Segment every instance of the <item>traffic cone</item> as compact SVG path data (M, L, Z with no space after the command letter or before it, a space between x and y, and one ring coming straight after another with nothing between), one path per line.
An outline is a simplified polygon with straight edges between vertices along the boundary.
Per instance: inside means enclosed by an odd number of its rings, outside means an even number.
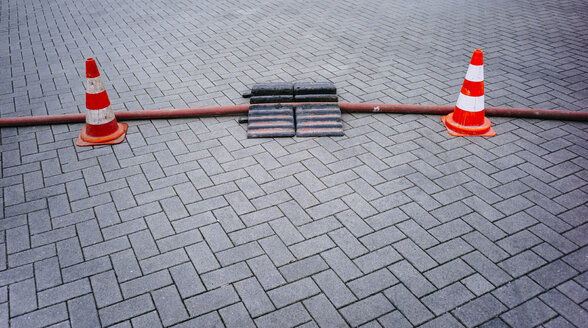
M86 60L86 124L76 142L77 146L91 146L121 143L125 138L128 126L126 123L118 123L110 106L110 102L95 61L92 57Z
M496 132L492 129L490 120L485 117L484 96L483 65L483 54L482 50L476 49L473 54L462 88L455 107L454 112L441 118L450 134L454 136L483 136L488 137L495 136Z

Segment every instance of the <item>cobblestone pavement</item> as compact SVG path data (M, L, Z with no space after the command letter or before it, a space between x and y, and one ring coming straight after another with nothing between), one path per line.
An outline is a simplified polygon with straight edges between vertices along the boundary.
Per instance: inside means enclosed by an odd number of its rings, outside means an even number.
M451 138L436 115L343 114L345 137L323 138L246 139L245 127L231 117L131 122L126 142L115 146L80 148L73 146L83 124L1 129L0 214L0 327L73 327L118 326L247 327L330 326L403 327L505 326L586 327L588 322L588 123L492 118L496 138ZM334 81L344 101L438 104L455 103L473 48L485 49L487 105L579 110L588 110L587 1L407 1L393 0L349 1L274 0L238 1L0 0L0 113L1 117L84 112L84 57L96 57L115 111L244 103L239 94L258 81Z

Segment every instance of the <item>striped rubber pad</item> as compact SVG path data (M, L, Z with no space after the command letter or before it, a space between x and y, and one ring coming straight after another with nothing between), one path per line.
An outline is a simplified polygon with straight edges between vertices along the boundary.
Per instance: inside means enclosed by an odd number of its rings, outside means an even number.
M296 106L296 136L301 137L335 136L344 136L342 124L341 113L339 104L301 104Z
M293 106L288 104L274 104L270 105L253 105L249 107L248 117L247 138L253 138L276 137L293 137L295 134L294 125Z

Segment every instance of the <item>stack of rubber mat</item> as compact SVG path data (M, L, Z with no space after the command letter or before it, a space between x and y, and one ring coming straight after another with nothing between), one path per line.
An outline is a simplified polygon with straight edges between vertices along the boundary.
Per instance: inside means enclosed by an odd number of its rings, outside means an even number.
M243 95L245 97L250 97L250 104L273 103L298 102L338 102L338 98L335 85L330 82L299 82L293 83L279 82L277 83L270 83L256 84L252 87L251 92Z
M342 136L343 132L340 107L337 103L338 99L335 84L328 82L315 83L308 82L280 83L255 84L250 93L242 96L251 98L248 119L248 128L247 132L248 138L273 137L290 137L295 135L299 137L336 136ZM292 104L283 103L300 103L296 105L295 112Z

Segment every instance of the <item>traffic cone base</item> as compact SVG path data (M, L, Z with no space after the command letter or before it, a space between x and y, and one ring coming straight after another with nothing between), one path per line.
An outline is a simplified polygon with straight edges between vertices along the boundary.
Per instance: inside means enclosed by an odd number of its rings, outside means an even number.
M101 137L92 137L87 134L87 126L84 126L81 133L76 142L76 146L88 146L105 145L116 144L120 143L125 139L128 126L126 123L117 123L117 127L116 131L107 136Z
M491 126L491 122L488 118L484 117L484 121L482 125L478 126L467 126L457 123L453 118L453 113L441 117L441 119L445 125L449 134L453 136L476 136L491 137L497 134Z

